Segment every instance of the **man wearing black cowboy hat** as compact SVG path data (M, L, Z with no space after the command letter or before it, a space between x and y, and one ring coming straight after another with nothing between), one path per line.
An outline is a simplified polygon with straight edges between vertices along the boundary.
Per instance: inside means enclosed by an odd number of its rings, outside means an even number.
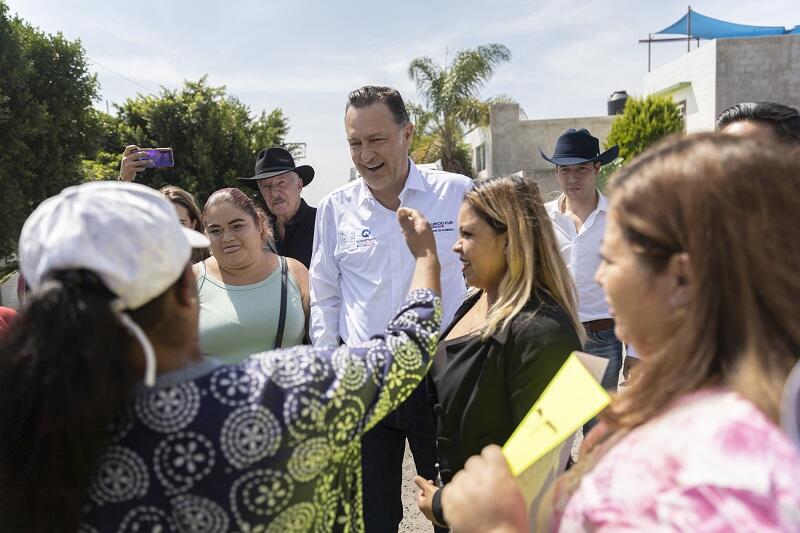
M290 152L279 146L262 149L258 154L253 177L239 179L245 185L260 192L267 206L278 255L296 259L309 268L312 252L316 209L308 205L301 197L302 188L311 182L314 176L314 169L307 165L296 166Z
M551 218L562 255L575 283L578 297L578 312L587 334L585 351L608 359L609 363L601 383L607 390L616 390L622 362L622 346L614 332L614 323L602 289L593 279L600 264L600 248L605 228L608 209L607 199L596 187L596 179L601 166L614 161L618 155L618 147L614 146L601 153L599 147L599 140L584 129L568 129L558 138L553 156L549 157L539 148L541 156L546 160L556 165L556 174L562 193L557 199L546 204L547 211Z

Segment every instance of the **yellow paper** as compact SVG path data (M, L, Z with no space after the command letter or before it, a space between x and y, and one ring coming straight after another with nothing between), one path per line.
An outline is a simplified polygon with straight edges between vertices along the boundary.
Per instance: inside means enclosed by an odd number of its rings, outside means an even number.
M509 439L502 449L513 474L517 476L568 438L580 427L609 404L611 398L573 352L569 357Z

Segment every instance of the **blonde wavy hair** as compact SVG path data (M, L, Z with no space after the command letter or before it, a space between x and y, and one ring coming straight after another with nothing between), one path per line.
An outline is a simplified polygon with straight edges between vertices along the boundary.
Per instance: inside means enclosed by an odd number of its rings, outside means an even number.
M490 178L476 181L475 187L465 195L464 202L468 205L499 234L507 233L508 243L506 253L507 269L500 284L498 298L489 310L485 325L481 331L481 338L485 340L496 331L507 326L537 290L543 290L553 298L568 314L576 332L583 342L585 334L577 313L577 299L573 282L560 254L550 219L546 211L538 186L532 179L513 176Z

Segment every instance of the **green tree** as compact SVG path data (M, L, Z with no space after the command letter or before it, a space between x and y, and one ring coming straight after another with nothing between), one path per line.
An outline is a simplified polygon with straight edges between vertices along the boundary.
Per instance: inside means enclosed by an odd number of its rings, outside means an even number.
M608 164L602 166L598 174L596 181L596 187L602 192L606 193L606 188L613 174L622 167L623 159L618 156L616 159Z
M85 53L79 41L69 41L60 34L47 34L8 14L8 6L0 0L0 147L0 183L3 193L0 197L0 257L8 257L14 253L22 224L34 207L63 188L83 181L82 160L94 154L93 140L100 126L91 106L97 95L97 80L88 70Z
M91 109L96 127L91 131L90 140L91 144L94 148L94 154L87 154L87 158L82 161L83 181L90 181L116 178L120 163L120 155L125 145L122 139L121 124L117 117L96 109Z
M471 175L471 154L469 148L462 140L464 133L471 128L488 125L490 104L494 102L511 102L511 98L505 97L483 100L479 97L480 90L491 77L499 64L510 60L511 54L505 46L498 44L490 44L459 51L450 65L440 66L428 57L420 57L411 61L408 72L423 100L423 105L412 104L409 109L415 121L415 133L411 148L412 159L421 163L441 160L444 170Z
M605 148L615 145L619 145L619 157L624 161L629 161L652 144L670 134L683 131L684 125L682 115L669 96L650 95L642 99L636 98L629 98L625 106L623 114L618 116L614 121L605 142Z
M182 87L176 90L162 88L158 96L140 95L117 107L117 117L104 116L105 133L98 142L106 145L94 161L84 162L87 175L92 179L106 179L117 174L122 150L126 144L135 144L141 147L173 147L175 164L172 168L150 169L137 176L137 181L157 188L169 184L177 185L196 195L201 203L215 190L226 187L239 186L236 177L252 175L256 152L269 145L283 145L289 128L288 121L279 108L252 118L249 108L227 92L225 87L211 87L205 76L197 81L186 81Z
M289 130L288 121L281 109L277 108L268 114L263 110L260 115L254 122L252 126L251 143L251 150L255 153L266 147L273 145L284 145Z

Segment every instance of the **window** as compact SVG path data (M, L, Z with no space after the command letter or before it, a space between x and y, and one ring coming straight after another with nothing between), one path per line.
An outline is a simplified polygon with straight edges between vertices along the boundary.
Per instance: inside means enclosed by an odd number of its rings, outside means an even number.
M475 148L475 155L474 159L475 165L475 172L476 174L486 169L486 157L485 142Z
M683 120L684 130L684 134L686 131L687 107L686 100L681 100L675 104L677 109L680 113Z

